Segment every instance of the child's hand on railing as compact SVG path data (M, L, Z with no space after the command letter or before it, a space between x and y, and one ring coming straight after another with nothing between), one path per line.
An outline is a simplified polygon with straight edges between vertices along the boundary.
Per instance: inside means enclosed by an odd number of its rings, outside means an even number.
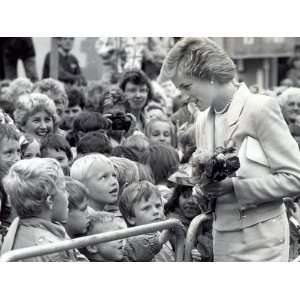
M202 261L202 257L201 254L198 249L194 248L195 249L192 249L191 253L193 263L194 262L200 262Z

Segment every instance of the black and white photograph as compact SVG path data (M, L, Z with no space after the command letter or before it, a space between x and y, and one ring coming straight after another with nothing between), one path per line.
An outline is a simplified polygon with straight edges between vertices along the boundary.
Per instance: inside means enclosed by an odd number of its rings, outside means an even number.
M48 32L38 29L42 15L38 10L33 17L34 31L23 29L1 31L0 38L0 270L15 272L38 268L27 277L33 289L39 285L36 275L43 272L61 284L61 276L79 275L88 272L93 279L90 283L94 290L97 271L102 272L99 286L116 275L112 290L125 278L123 285L131 291L139 286L138 282L147 272L146 285L154 283L154 272L161 273L160 288L176 292L175 286L182 276L193 287L200 272L199 289L205 289L206 283L201 286L202 276L211 281L209 288L218 290L217 265L229 282L243 273L256 277L249 269L255 266L258 280L269 267L275 277L274 290L281 285L279 275L300 263L300 39L295 31L267 32L241 30L238 35L231 31L220 31L223 23L216 8L209 12L200 25L215 23L218 29L195 31L195 22L191 29L162 31L163 25L151 30L122 32L121 6L118 13L110 18L117 28L88 24L87 34L77 30L66 31L59 22ZM243 26L242 13L224 18L236 20L234 27ZM144 17L135 14L130 20L136 30ZM162 16L166 26L172 25L167 20L172 17L171 8ZM186 16L194 21L195 13L190 6ZM10 279L10 288L18 289L19 279L14 282ZM64 13L52 4L48 12ZM57 266L57 278L50 273L51 266ZM110 15L103 8L104 21L106 25ZM285 262L282 269L271 263ZM66 28L77 21L66 20ZM192 298L190 294L180 294L180 298ZM164 282L170 274L177 279ZM97 297L112 296L98 292ZM88 11L94 10L87 3Z

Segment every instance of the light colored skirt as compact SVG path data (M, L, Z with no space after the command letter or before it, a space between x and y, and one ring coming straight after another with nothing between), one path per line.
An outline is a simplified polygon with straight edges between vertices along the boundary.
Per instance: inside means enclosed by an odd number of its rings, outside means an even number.
M289 223L285 212L279 216L271 219L237 231L223 232L215 230L213 232L214 261L219 262L263 262L267 261L280 262L287 262L289 258Z

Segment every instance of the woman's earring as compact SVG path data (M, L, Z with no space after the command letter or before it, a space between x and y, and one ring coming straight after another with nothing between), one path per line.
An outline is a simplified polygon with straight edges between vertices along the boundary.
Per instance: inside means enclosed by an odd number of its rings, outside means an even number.
M210 84L213 85L214 83L213 79L212 81L211 79Z

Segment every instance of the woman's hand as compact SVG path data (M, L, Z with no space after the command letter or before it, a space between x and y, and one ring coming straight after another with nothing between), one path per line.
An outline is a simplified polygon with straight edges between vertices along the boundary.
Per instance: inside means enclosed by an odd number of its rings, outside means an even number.
M205 194L210 195L217 198L234 192L233 183L232 178L227 178L223 180L224 181L214 183L210 183L202 187L202 190Z

